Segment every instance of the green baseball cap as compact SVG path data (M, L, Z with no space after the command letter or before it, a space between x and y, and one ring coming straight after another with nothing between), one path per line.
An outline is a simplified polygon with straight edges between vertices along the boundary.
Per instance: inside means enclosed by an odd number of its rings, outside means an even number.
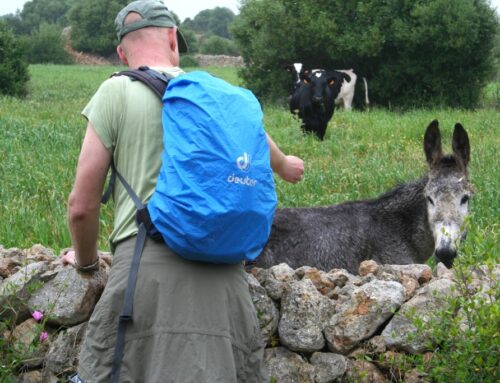
M117 15L115 22L117 32L117 36L119 41L128 33L146 27L164 27L168 28L177 27L175 20L172 14L164 4L158 0L140 0L132 2L122 9ZM187 43L178 28L177 31L178 48L180 53L184 53L187 52ZM131 12L137 13L143 18L125 25L123 24L127 16Z

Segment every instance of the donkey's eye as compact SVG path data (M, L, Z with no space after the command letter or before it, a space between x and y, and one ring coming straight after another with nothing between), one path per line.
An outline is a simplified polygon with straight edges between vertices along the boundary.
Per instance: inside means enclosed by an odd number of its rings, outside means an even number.
M461 200L461 204L466 204L469 200L470 197L468 195L464 195Z
M427 200L429 204L434 205L434 201L433 200L431 197L427 196Z

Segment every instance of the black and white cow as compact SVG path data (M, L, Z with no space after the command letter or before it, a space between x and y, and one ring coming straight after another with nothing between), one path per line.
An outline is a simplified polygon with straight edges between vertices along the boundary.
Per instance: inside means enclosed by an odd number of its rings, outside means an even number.
M329 121L333 115L335 107L335 100L339 93L342 85L343 77L343 73L336 71L317 70L309 74L303 73L299 84L295 88L290 101L290 111L298 116L302 121L302 129L306 132L310 132L316 134L319 139L323 140L326 130Z
M339 93L335 100L335 104L338 105L342 104L346 110L351 110L356 89L357 79L357 75L353 69L338 69L337 72L341 72L343 77L342 85ZM311 70L301 63L293 63L285 68L291 73L292 77L293 91L297 88L300 83L302 78L322 69L313 69ZM365 77L362 77L365 95L364 103L367 108L369 106L368 89L368 85Z

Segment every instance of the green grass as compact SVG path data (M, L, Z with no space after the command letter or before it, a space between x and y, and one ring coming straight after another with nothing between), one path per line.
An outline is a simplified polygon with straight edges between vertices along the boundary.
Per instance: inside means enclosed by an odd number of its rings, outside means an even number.
M467 250L479 259L491 256L498 259L500 204L499 191L500 187L498 150L500 113L492 109L480 109L475 111L453 110L417 110L401 114L377 109L366 112L347 112L337 110L329 126L324 143L302 135L299 125L285 107L265 106L265 127L284 152L301 156L306 162L306 175L304 180L296 185L287 184L278 179L277 186L280 206L306 206L332 204L354 199L375 197L399 183L418 178L427 170L421 143L424 131L431 120L437 118L440 122L445 150L450 152L451 136L454 123L461 122L469 134L472 148L471 179L477 191L471 205L472 215ZM29 98L22 100L6 97L0 97L0 244L7 248L14 247L27 248L38 242L59 251L71 244L66 225L67 198L71 189L80 146L87 124L80 112L103 80L121 68L108 66L99 67L34 65L30 67L31 77ZM102 213L100 247L105 251L112 222L112 206L107 206ZM231 68L206 68L212 73L238 84L237 71Z

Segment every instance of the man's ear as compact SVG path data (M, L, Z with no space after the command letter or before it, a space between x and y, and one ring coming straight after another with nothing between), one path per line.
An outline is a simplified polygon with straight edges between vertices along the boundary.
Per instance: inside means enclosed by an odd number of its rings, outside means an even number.
M128 65L128 61L125 53L121 45L118 45L116 49L117 51L117 53L120 59L124 65Z
M167 28L168 34L168 40L170 45L170 49L174 52L176 52L178 47L177 38L177 29L174 27L170 28Z

